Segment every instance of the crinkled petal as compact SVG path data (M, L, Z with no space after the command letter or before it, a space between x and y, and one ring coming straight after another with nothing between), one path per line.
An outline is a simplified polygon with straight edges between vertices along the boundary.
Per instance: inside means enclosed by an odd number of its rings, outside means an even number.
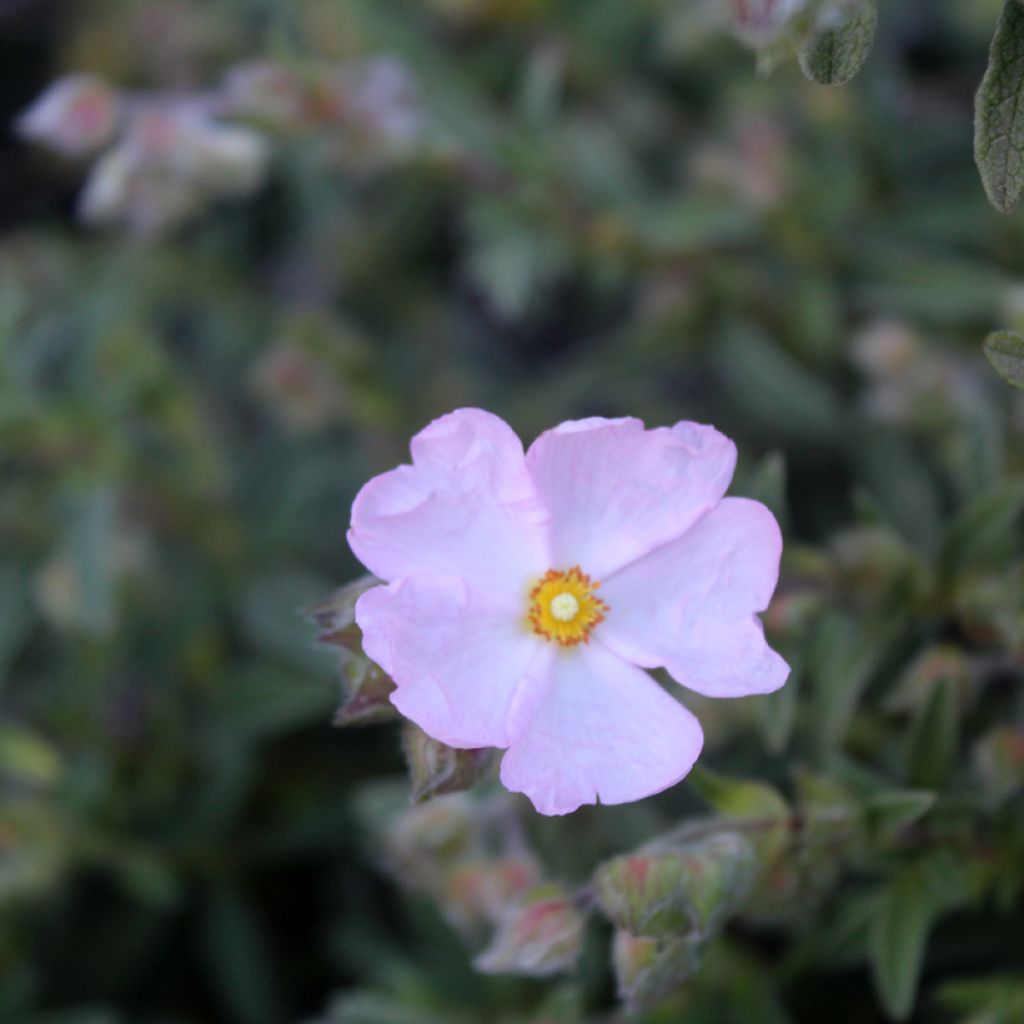
M673 427L645 430L642 421L629 418L612 420L594 418L564 423L538 437L527 453L527 465L541 498L551 515L550 533L553 568L567 568L578 565L593 578L600 579L684 532L695 521L718 502L727 489L735 467L736 449L732 442L710 426L683 421Z
M766 609L777 582L782 543L779 527L770 511L758 502L727 497L680 538L650 553L604 581L601 593L610 610L601 628L601 640L620 656L645 667L664 666L679 683L710 697L732 697L773 691L784 685L790 669L765 641L762 625L755 613Z
M370 479L355 499L348 539L353 551L369 570L387 582L414 573L460 576L481 589L525 594L531 582L548 568L545 516L525 467L522 445L515 433L499 418L481 410L461 409L435 420L411 440L413 462Z
M529 706L516 696L521 687L529 689L532 667L547 645L526 628L522 611L514 599L475 589L457 577L412 576L366 592L356 604L356 620L362 632L364 651L392 678L397 688L390 698L400 711L437 740L459 748L507 747L518 708Z
M597 643L558 653L553 659L547 688L532 701L531 716L503 758L500 779L509 790L525 793L542 814L564 814L598 800L609 805L644 798L676 783L689 772L704 743L701 728L695 717L643 671L615 656Z

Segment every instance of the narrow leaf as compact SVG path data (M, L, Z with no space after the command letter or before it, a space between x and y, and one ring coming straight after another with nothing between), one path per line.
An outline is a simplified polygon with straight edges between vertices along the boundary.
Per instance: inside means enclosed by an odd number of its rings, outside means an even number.
M924 880L917 871L911 870L897 877L886 892L871 938L871 952L875 986L889 1015L899 1021L908 1017L914 1004L927 939L934 915L934 907Z
M1024 108L1021 101L1024 90L1024 5L1018 0L1006 0L991 46L988 67L977 95L975 107L975 155L985 189L991 203L1004 214L1012 211L1024 190Z
M913 785L927 789L940 787L945 781L956 758L958 735L958 716L956 682L951 679L943 679L935 685L926 703L922 705L913 723L909 743L908 768L909 780Z

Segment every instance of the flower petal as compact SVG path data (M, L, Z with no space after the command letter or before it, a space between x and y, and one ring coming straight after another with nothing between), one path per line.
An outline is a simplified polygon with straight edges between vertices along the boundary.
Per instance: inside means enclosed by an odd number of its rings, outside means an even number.
M353 551L369 570L387 582L417 572L460 576L483 589L525 594L533 580L549 567L543 511L525 468L522 444L514 432L499 418L481 410L461 409L435 420L411 440L412 462L370 480L355 498L348 540Z
M600 579L679 535L722 497L731 479L736 459L735 445L712 427L684 421L672 427L646 430L639 419L589 419L564 423L538 437L527 453L527 465L542 500L550 512L552 567L563 569L578 565L593 578Z
M531 719L513 739L501 766L501 780L508 789L526 794L541 814L564 814L597 800L607 804L623 803L645 797L675 784L689 772L704 743L701 728L694 716L641 670L622 660L596 643L554 657L546 690L534 697Z
M521 702L515 703L521 683L528 688L533 664L547 645L527 629L523 612L514 599L474 589L457 577L412 576L366 592L356 604L356 620L363 633L363 646L368 656L390 675L397 688L390 698L400 711L437 740L459 748L505 747Z
M753 614L766 608L777 582L782 540L778 525L767 507L746 499L726 498L680 538L650 553L606 580L600 593L610 608L599 639L620 656L645 667L664 666L679 683L710 697L730 697L774 691L783 685L790 671L786 663L766 644L760 620Z

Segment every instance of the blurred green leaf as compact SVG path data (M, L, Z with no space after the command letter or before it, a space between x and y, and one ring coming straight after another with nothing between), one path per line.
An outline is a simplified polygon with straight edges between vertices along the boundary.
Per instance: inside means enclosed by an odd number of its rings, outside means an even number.
M800 49L799 62L803 71L812 81L827 85L845 85L858 73L870 52L874 40L878 18L875 0L858 0L839 16L842 20L817 33Z
M908 757L908 781L915 787L938 789L945 782L956 763L957 744L959 732L959 713L956 679L941 679L934 685L928 698L918 710L911 728Z
M961 870L948 855L936 854L900 870L886 886L872 932L870 953L875 986L889 1015L896 1020L904 1020L911 1014L915 1002L928 936L937 917L962 899Z
M1024 337L1013 331L999 331L991 333L985 340L984 349L989 361L1004 380L1016 388L1024 388ZM1022 48L1024 48L1024 36L1022 36ZM1024 12L1021 16L1024 25ZM1017 0L1008 0L1009 3Z
M203 958L205 970L221 1001L226 1018L239 1024L273 1024L283 1018L277 989L272 951L262 924L242 897L224 887L211 892L202 914L199 950Z
M875 842L885 843L896 836L904 829L922 818L935 805L936 793L924 790L887 790L868 797L863 804L863 812L866 827Z

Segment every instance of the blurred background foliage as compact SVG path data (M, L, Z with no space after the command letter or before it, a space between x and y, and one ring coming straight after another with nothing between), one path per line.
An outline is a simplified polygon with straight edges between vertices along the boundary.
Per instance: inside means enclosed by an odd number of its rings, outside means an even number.
M908 0L883 4L875 46L860 77L842 89L811 84L790 59L764 77L719 0L2 0L0 29L0 1019L21 1024L319 1020L342 1024L619 1021L615 989L645 1021L720 1024L913 1021L1012 1024L1024 1021L1024 404L985 362L980 341L993 328L1024 328L1024 227L989 207L971 158L972 108L1000 3ZM737 702L691 700L708 733L702 774L651 801L545 821L486 787L410 807L400 736L393 724L336 730L338 654L299 613L360 572L343 541L349 503L364 479L404 459L408 436L433 417L463 404L493 409L527 438L565 418L597 414L711 421L738 441L742 459L734 491L768 501L787 530L782 586L765 622L795 673L780 694ZM203 135L204 164L180 140L139 164L137 138L105 172L109 217L84 226L80 192L95 165L17 137L14 121L57 77L82 71L158 104L191 96L256 136ZM640 918L618 857L670 831L694 869L711 873L681 924ZM524 963L516 913L487 949L480 878L505 912L536 881L558 925ZM270 62L285 76L271 93L299 103L272 109L252 70ZM250 156L245 187L224 178L239 153ZM348 695L366 667L345 654ZM572 966L548 981L503 976Z

